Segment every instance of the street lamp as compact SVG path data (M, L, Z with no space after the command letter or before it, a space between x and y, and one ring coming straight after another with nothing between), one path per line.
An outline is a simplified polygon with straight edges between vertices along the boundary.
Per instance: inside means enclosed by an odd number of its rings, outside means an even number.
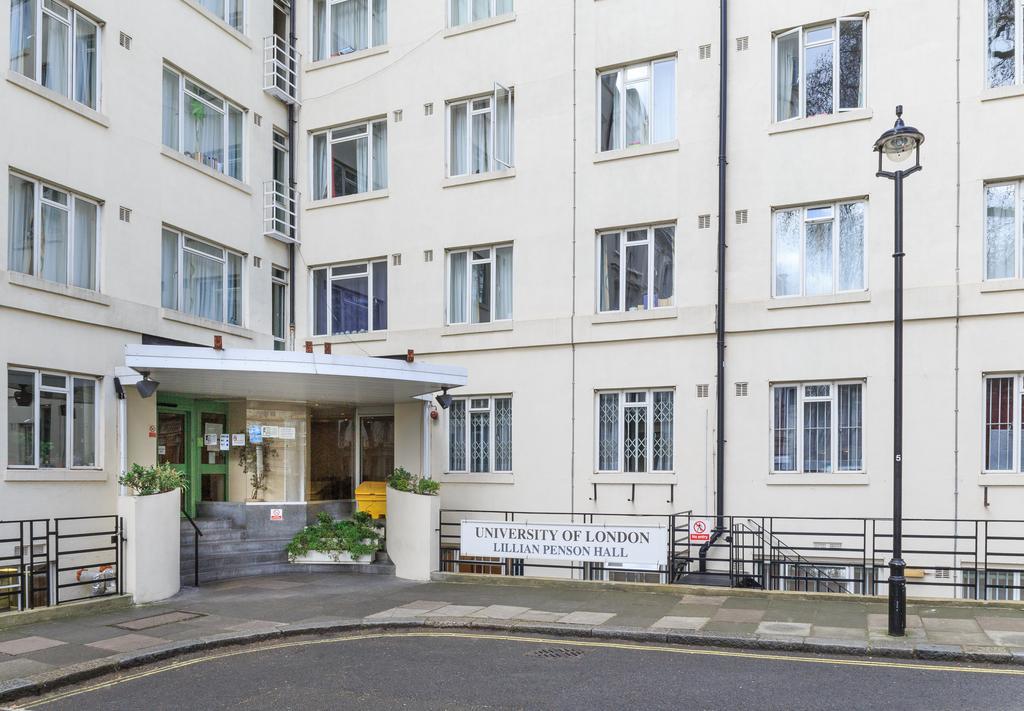
M878 169L876 176L892 180L895 186L894 259L894 411L893 434L893 556L889 564L890 572L888 583L888 633L893 636L904 636L906 625L906 593L905 562L902 557L902 429L903 407L903 181L905 177L920 171L920 148L925 136L917 129L905 125L902 118L903 109L901 105L896 107L897 119L893 128L884 132L875 142L874 151L878 153ZM901 163L914 154L915 163L912 167L893 171L882 170L883 154L893 163Z

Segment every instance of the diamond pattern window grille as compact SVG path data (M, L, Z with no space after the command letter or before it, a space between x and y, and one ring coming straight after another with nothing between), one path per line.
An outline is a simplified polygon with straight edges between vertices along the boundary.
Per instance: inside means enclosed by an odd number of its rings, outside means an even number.
M471 472L478 473L485 473L490 471L490 412L472 412L470 416L470 456Z
M448 413L449 421L449 471L466 471L465 434L465 400L456 400L451 403Z
M613 471L618 469L619 444L618 440L619 410L619 395L616 393L600 394L599 401L599 471Z
M674 392L668 391L653 393L652 418L653 422L652 431L652 470L657 471L670 471L673 467L674 401Z
M502 471L506 472L512 470L512 402L511 398L494 398L495 440L495 471Z
M648 423L646 407L625 407L623 416L624 424L624 472L647 472Z

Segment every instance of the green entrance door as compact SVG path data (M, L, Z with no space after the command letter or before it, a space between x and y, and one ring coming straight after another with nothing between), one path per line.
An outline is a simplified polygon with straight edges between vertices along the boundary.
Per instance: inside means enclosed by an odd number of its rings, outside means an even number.
M168 410L158 405L157 442L157 463L168 463L178 470L190 475L191 469L189 459L190 426L189 413L175 410ZM195 515L195 507L191 497L191 477L189 477L189 488L182 491L181 507L191 515Z
M189 485L182 497L182 508L192 516L196 515L196 506L199 501L223 501L227 500L228 460L229 450L221 450L221 435L230 435L227 425L227 404L222 402L200 401L169 395L161 395L158 403L157 462L171 464L177 469L186 473Z

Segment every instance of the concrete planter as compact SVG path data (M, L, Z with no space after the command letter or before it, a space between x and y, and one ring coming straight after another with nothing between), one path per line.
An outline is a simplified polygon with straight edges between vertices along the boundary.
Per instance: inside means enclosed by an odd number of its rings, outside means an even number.
M166 599L177 593L180 587L180 489L148 496L118 496L118 513L124 519L125 551L124 555L125 581L125 591L133 595L134 602L138 604Z
M404 579L428 581L431 573L439 569L439 541L437 529L441 502L439 496L430 496L398 491L388 486L387 490L386 547L388 554L395 566L396 576Z
M372 563L374 559L374 554L369 554L353 558L348 552L340 552L332 554L315 551L310 551L305 555L296 557L293 563L310 564L319 564L336 565Z

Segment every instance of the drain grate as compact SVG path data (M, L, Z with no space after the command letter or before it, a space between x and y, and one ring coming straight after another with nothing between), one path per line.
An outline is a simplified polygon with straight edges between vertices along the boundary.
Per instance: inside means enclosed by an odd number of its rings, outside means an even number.
M573 648L567 648L554 647L538 649L532 652L531 656L547 658L570 658L582 656L585 653L581 650Z

